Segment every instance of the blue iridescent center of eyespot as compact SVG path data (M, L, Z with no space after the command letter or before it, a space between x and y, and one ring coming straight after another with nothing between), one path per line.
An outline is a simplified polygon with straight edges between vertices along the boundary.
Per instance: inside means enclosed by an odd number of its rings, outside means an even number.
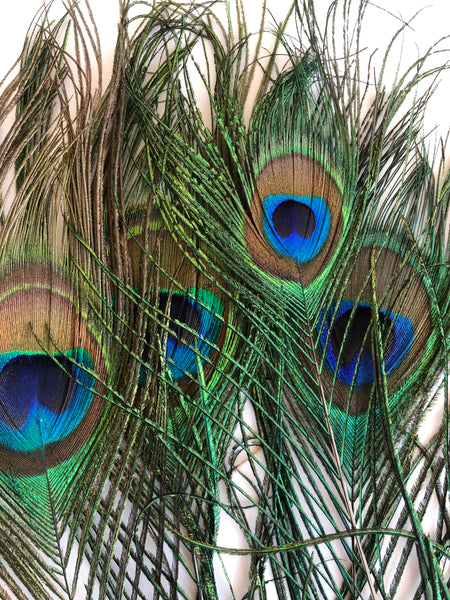
M263 223L266 236L273 248L283 255L292 257L301 263L309 261L318 254L324 245L329 234L331 221L330 212L326 202L322 197L291 196L283 194L276 194L265 197L263 204Z
M62 354L56 353L51 356L39 353L8 353L0 354L0 436L1 444L16 451L29 452L54 442L58 442L66 437L76 429L91 405L93 393L91 389L95 383L93 375L88 372L93 366L89 353L84 350L73 350Z
M337 370L337 379L346 384L368 385L373 383L375 378L375 370L372 352L372 335L368 329L373 326L372 308L369 304L361 303L355 308L355 303L351 301L343 301L337 306L333 304L328 316L322 315L319 326L320 332L319 342L322 353L326 345L325 356L326 364L333 373ZM388 313L384 310L380 310L378 317L381 329L381 337L383 341L384 367L386 375L393 371L403 358L413 343L415 331L412 322L406 317L392 312Z
M166 324L168 328L160 327L161 337L167 331L167 340L166 351L167 365L174 380L179 380L187 374L193 375L197 374L196 359L196 353L200 356L201 363L211 356L213 345L217 343L221 332L222 322L218 315L222 316L224 312L223 304L215 294L205 289L190 289L187 294L175 292L169 294L168 290L161 290L159 300L159 309L163 315L167 312L167 304L170 297L170 308Z

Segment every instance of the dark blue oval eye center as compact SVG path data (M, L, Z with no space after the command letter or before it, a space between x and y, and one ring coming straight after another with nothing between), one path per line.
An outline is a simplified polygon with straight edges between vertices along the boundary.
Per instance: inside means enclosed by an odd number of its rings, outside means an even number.
M180 342L188 346L194 344L196 337L190 330L200 332L201 319L198 311L193 301L187 295L172 294L170 298L169 323L168 321L169 335L175 343ZM159 310L165 315L169 296L169 292L161 292L159 300ZM185 329L182 324L186 325Z
M15 428L20 428L25 422L32 407L36 402L56 414L61 413L66 409L72 395L75 383L72 374L72 362L64 356L52 357L45 355L17 355L9 360L3 367L0 373L0 395L6 414L10 415Z
M300 238L308 239L312 236L316 227L316 221L314 213L308 205L291 199L288 199L277 206L273 213L272 218L273 225L277 234L283 239L289 237L294 231Z
M337 305L333 303L327 316L323 313L320 320L319 346L325 353L326 366L345 384L368 385L375 381L377 359L374 355L373 335L375 326L375 316L371 306L365 302L357 305L352 301L343 300ZM379 333L383 350L383 362L386 375L392 373L397 366L401 368L402 361L413 344L415 337L414 323L406 316L395 312L389 312L384 309L379 309L378 314Z
M282 255L293 259L300 263L306 263L318 255L323 249L327 242L331 226L331 214L326 200L319 196L295 196L282 194L271 194L265 197L263 203L263 226L267 240L274 250Z
M359 305L352 313L352 309L347 310L337 318L332 328L331 335L331 343L334 355L338 356L340 352L340 361L343 366L349 365L357 359L359 354L366 351L371 354L371 337L368 329L374 321L372 307L365 305ZM394 335L390 328L391 320L387 315L380 311L378 315L379 322L382 329L382 336L385 353L390 354L394 342Z
M196 375L198 370L198 360L202 364L211 357L222 330L222 321L220 317L224 314L224 306L219 298L211 291L201 288L191 288L185 292L163 290L159 292L157 323L157 333L167 361L166 366L175 381L187 376L191 377ZM155 333L154 326L149 326L143 350L142 359L145 363L149 362L151 350L159 350L152 340ZM145 381L145 372L141 371L140 384Z

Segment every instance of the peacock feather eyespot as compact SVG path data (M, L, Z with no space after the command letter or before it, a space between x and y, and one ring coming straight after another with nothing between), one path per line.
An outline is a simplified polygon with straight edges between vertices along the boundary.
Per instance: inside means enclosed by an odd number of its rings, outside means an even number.
M245 228L245 236L248 249L255 263L264 271L277 278L299 281L304 285L308 285L323 272L332 259L342 236L343 222L343 197L341 188L336 179L319 161L304 154L292 153L272 158L263 168L256 179L254 195L250 205L251 217L247 221Z
M168 368L173 379L177 381L187 377L195 377L197 372L197 354L202 365L214 352L213 348L218 342L222 332L222 322L220 318L224 313L224 306L219 297L209 290L201 289L189 289L186 294L179 292L171 293L167 290L161 290L159 297L159 309L163 315L167 314L166 325L168 334L166 341L166 357L168 364ZM159 330L159 337L163 339L166 328L160 325ZM169 303L170 310L166 310Z
M326 365L332 372L336 372L337 379L343 383L350 386L354 380L357 386L374 384L375 376L375 367L372 355L372 336L371 329L374 325L375 319L371 305L366 303L356 303L348 301L342 301L339 305L333 304L329 313L320 328L321 332L319 343L321 351L325 353ZM384 370L387 376L396 367L408 351L414 339L414 328L411 320L404 316L383 310L379 310L378 314L384 351Z
M409 377L413 377L425 351L432 326L430 305L425 284L411 263L392 249L376 247L362 247L354 261L351 273L339 301L335 300L321 314L317 325L319 351L322 356L324 379L327 388L333 399L333 404L354 414L365 413L379 372L379 344L382 348L382 376L386 378L386 386L389 395L393 395ZM376 309L371 296L375 291L377 302Z
M4 470L23 475L35 475L70 459L86 446L94 435L104 413L103 382L106 376L106 364L100 347L74 297L70 284L45 264L35 264L12 272L0 283L0 319L3 334L0 341L0 459Z
M144 250L145 241L142 231L136 229L134 238L129 240L128 246L132 265L134 283L140 296L142 276L144 269L148 280L159 283L157 290L152 287L151 293L142 299L146 305L149 319L141 360L146 367L141 368L139 382L142 386L146 379L146 372L153 373L157 370L161 375L164 362L166 375L185 393L190 394L196 392L199 383L198 363L203 370L203 377L209 379L221 354L219 350L224 342L227 330L228 300L220 287L211 281L187 256L182 250L180 245L164 226L155 210L149 225L148 252Z
M265 233L271 245L281 254L292 257L300 263L307 262L316 256L325 242L330 230L330 213L326 201L320 197L291 197L284 194L276 194L265 197L263 204L264 215L263 220Z

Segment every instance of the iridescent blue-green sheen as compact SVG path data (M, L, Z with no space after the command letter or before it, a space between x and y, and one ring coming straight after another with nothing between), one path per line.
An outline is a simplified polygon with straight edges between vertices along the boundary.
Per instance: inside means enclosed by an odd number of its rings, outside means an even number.
M344 357L341 346L336 338L335 332L340 320L344 319L344 328L347 320L350 324L347 331L347 338L344 345L348 347L351 342L348 336L356 335L359 342L363 339L366 332L366 322L362 323L358 322L358 313L370 311L371 307L366 303L361 303L354 309L355 303L351 301L342 301L339 305L333 304L328 314L321 316L319 327L320 334L319 343L321 351L325 353L325 364L333 373L337 370L337 379L343 383L350 385L353 381L358 385L367 385L373 383L375 375L374 363L371 351L370 334L367 341L362 348L360 343L352 354L351 359ZM399 314L379 309L379 319L384 322L384 327L389 330L388 339L384 349L384 369L387 376L402 360L413 343L415 334L414 327L410 319Z
M330 229L331 220L329 208L324 198L316 196L309 197L301 196L291 196L283 194L275 194L264 197L263 208L264 214L263 218L264 230L268 240L274 249L283 255L291 257L302 263L309 261L320 252L327 239Z
M179 380L187 374L195 375L197 371L196 360L196 353L200 356L201 363L211 356L212 351L220 336L222 321L219 317L224 314L224 307L220 299L212 291L201 289L190 289L185 293L160 290L159 309L164 313L170 296L170 306L168 326L169 332L167 339L166 354L168 368L174 380Z
M93 399L92 387L96 383L92 372L93 363L88 352L79 348L63 353L56 353L49 355L42 353L5 353L0 355L0 437L2 445L19 452L30 452L53 442L57 442L65 438L76 429L87 412Z

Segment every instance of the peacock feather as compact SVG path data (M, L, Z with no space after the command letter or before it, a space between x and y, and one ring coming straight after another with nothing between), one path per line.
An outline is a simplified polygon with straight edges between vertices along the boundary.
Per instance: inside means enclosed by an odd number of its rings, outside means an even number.
M70 3L62 19L52 22L46 10L27 36L16 77L4 88L0 101L1 122L14 112L13 123L0 145L0 180L6 193L0 239L0 597L21 599L148 598L219 600L230 598L431 599L450 598L448 502L449 478L448 420L449 270L449 177L443 141L433 146L422 125L438 77L447 73L435 46L409 66L400 67L389 86L384 74L409 24L401 22L390 43L376 79L363 67L362 34L370 4L360 0L354 18L348 3L332 3L322 26L312 1L294 2L277 26L264 3L256 36L247 29L243 1L182 4L168 0L137 3L122 1L111 79L103 86L100 43L89 5ZM428 416L439 414L433 430Z

